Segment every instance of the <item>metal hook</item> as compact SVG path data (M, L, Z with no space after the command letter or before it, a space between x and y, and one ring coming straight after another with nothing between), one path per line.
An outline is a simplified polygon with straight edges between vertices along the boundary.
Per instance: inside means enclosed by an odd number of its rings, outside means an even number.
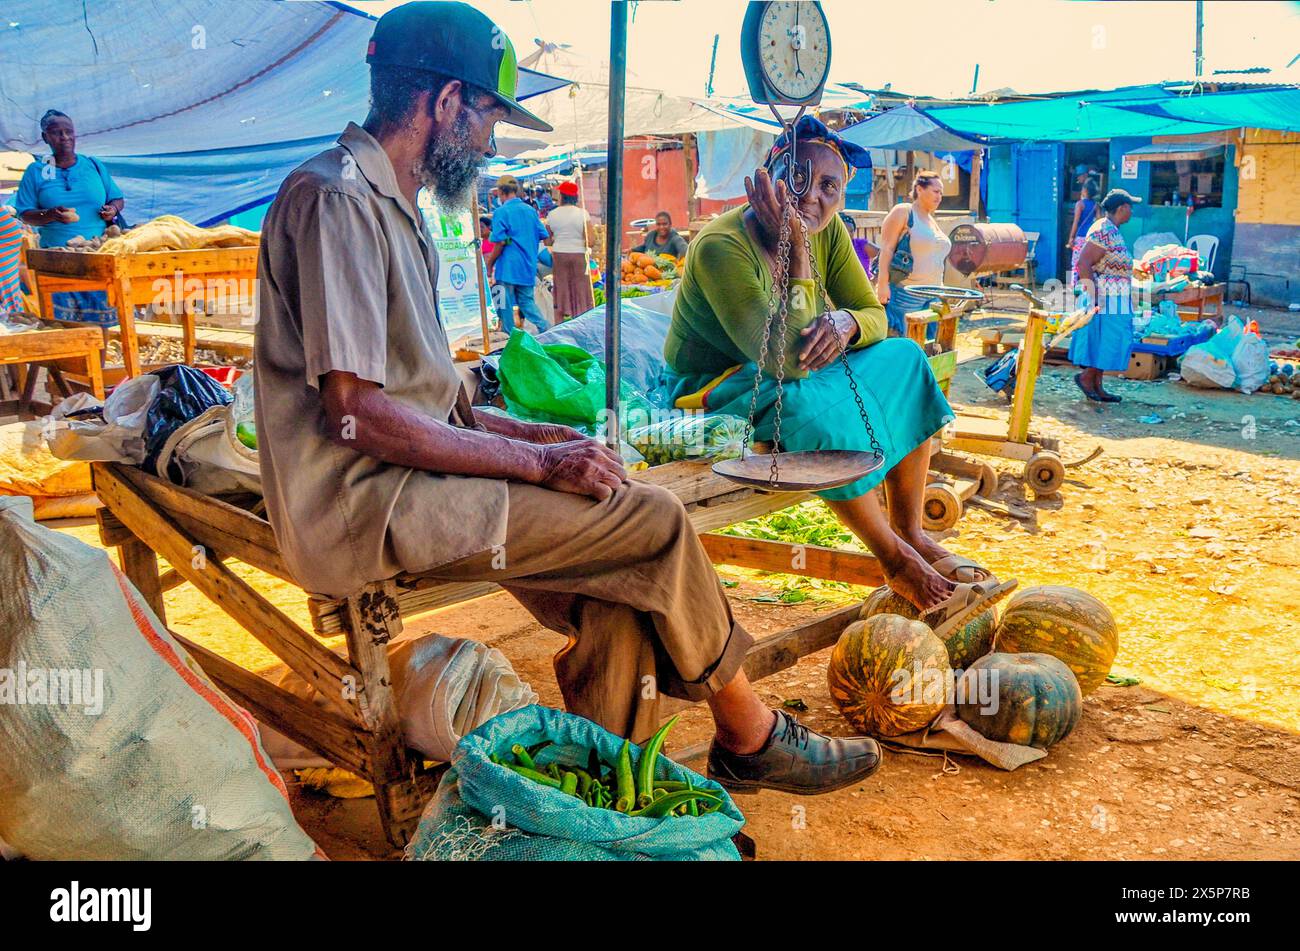
M811 186L812 174L812 164L810 159L805 159L801 171L801 180L797 181L797 137L795 132L798 123L806 111L807 106L801 106L798 112L790 122L786 121L777 110L774 104L768 103L770 109L789 137L790 145L790 155L784 175L788 189L795 198L800 198L808 192Z

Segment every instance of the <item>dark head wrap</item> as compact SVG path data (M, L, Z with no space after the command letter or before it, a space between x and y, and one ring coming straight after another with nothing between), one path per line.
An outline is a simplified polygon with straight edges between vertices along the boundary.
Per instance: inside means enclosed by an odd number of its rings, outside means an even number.
M796 124L794 131L798 143L822 143L832 148L844 162L846 182L859 169L871 169L872 163L868 150L845 140L832 131L818 119L810 115L805 115ZM770 172L778 161L790 151L790 136L784 132L777 138L764 165Z

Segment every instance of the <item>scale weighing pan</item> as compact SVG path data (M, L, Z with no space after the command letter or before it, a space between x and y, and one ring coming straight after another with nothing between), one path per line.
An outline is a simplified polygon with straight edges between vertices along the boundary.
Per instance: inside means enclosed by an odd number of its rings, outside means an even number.
M842 487L876 471L884 464L883 453L870 451L835 450L776 452L777 482L772 482L772 454L748 452L743 457L719 461L712 466L712 472L742 485L775 491L818 491Z

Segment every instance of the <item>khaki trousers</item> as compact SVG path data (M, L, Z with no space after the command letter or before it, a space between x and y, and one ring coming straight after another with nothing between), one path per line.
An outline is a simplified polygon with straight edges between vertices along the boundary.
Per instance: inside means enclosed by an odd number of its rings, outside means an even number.
M734 620L722 586L679 500L664 488L632 480L603 502L527 484L510 483L507 539L505 545L426 572L425 578L450 581L495 581L517 598L544 626L568 636L569 642L554 658L555 671L567 708L617 734L643 741L657 729L659 700L663 695L690 700L705 699L735 678L753 638Z

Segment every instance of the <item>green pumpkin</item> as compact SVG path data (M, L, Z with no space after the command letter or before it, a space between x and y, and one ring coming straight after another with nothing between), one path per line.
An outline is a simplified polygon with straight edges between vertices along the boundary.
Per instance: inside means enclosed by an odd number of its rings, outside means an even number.
M989 608L943 639L948 652L950 664L954 670L963 670L992 649L997 614L993 608ZM919 619L919 611L909 602L886 585L874 590L864 602L859 617L865 619L878 614L894 614L913 620Z
M1082 695L1074 674L1062 661L1048 654L997 652L979 659L964 673L957 686L955 707L958 717L987 739L1044 749L1066 738L1082 716ZM996 702L988 702L993 696L993 674L996 678ZM981 693L981 681L987 689Z
M1118 630L1113 616L1102 602L1086 592L1066 586L1035 586L1018 591L1007 602L995 632L994 650L1015 653L1037 652L1049 654L1063 661L1075 675L1084 697L1105 682L1118 651Z
M834 647L827 671L828 688L833 702L853 727L870 735L891 737L919 730L929 725L942 710L952 673L944 643L923 623L895 615L881 614L849 624Z

